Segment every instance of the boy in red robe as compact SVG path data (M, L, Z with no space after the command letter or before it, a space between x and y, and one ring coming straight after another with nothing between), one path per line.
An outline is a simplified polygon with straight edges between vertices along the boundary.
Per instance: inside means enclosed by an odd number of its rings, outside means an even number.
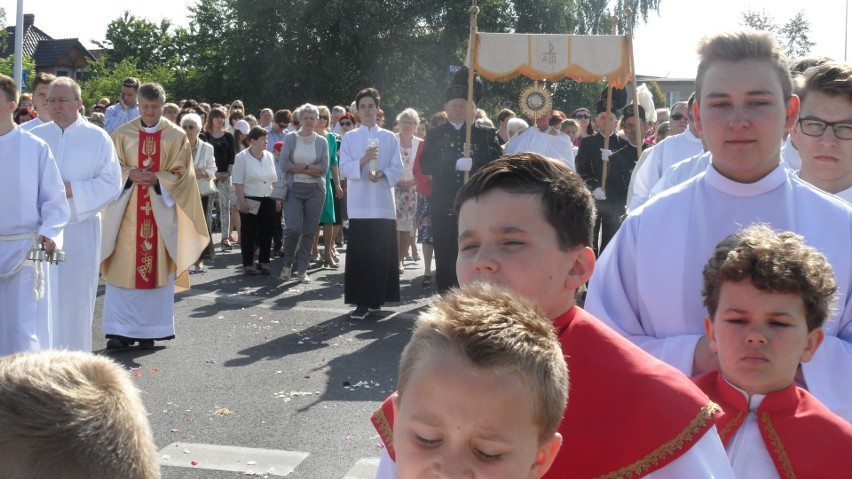
M574 304L575 291L588 280L594 270L595 256L590 247L595 214L594 199L580 176L564 164L535 154L528 153L504 157L487 164L460 189L456 200L459 222L458 277L462 285L478 282L497 284L534 301L553 324L565 354L571 378L570 400L558 430L564 442L546 478L592 479L601 477L704 478L733 477L714 425L717 408L684 374L647 354ZM387 447L376 478L392 478L395 441L391 429L395 412L391 396L372 418Z
M703 271L703 298L709 314L704 321L711 351L718 353L721 370L700 376L694 380L724 410L717 425L736 476L754 478L813 478L848 477L852 468L852 426L836 415L805 390L796 386L794 379L801 376L800 364L810 360L824 338L823 324L829 314L832 298L837 290L831 266L823 254L814 248L805 245L803 237L791 232L777 232L765 225L756 224L739 231L720 242Z
M568 390L568 373L559 342L549 322L534 305L501 288L479 283L449 292L418 318L415 332L402 354L399 371L399 390L393 401L397 414L394 426L398 476L402 479L429 477L491 477L505 479L538 479L548 470L563 440L556 430L564 412Z

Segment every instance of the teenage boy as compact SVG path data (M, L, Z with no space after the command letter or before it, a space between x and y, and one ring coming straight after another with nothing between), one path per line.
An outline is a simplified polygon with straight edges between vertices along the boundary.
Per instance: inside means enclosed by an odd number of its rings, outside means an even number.
M836 195L852 204L852 65L836 63L829 63L810 68L805 72L802 85L798 93L801 103L800 115L792 136L801 158L801 168L799 175L802 179L825 191Z
M808 392L796 386L794 380L798 365L810 361L824 337L823 325L830 310L832 297L837 288L828 260L815 249L805 245L802 237L790 232L776 232L767 226L758 224L746 228L728 237L718 245L703 272L704 284L702 294L709 315L704 320L710 349L719 355L721 370L697 377L696 382L723 410L718 426L735 474L743 478L799 477L804 478L845 477L852 469L852 426L833 413Z
M571 377L571 397L559 430L567 447L561 448L547 477L588 479L599 477L707 478L734 477L713 424L717 406L680 373L637 348L573 303L576 290L588 280L594 270L595 256L590 247L595 214L594 199L582 179L565 164L529 153L501 158L481 169L460 191L456 201L459 213L459 257L456 270L462 285L478 282L497 284L534 301L552 323L560 340ZM392 423L394 412L388 400L372 418L381 434L384 421ZM387 448L382 463L390 462L393 451ZM382 434L385 444L393 444L393 437Z
M563 439L556 430L565 409L568 389L568 372L558 340L549 322L535 306L498 287L480 283L451 291L418 318L416 330L402 354L399 373L399 390L394 400L398 413L394 426L398 476L404 479L425 477L440 473L446 477L499 477L505 479L538 479L549 469Z
M719 241L742 226L762 221L776 229L791 230L805 237L808 243L825 253L834 268L839 286L838 308L825 325L826 342L810 363L803 364L801 380L808 390L834 411L852 421L852 359L852 206L812 187L790 172L782 161L780 151L785 130L796 125L800 101L792 93L792 83L786 60L778 44L769 33L745 31L718 35L704 39L698 50L701 58L696 77L695 121L713 160L704 173L661 194L626 219L599 262L598 270L592 278L584 307L646 351L691 376L720 369L717 355L710 350L701 319L706 315L700 298L702 266Z

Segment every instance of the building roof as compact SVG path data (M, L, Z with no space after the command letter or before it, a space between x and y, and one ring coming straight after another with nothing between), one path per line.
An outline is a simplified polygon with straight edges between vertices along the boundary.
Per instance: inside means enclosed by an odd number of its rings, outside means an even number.
M96 59L76 38L62 39L54 39L43 31L34 25L34 15L28 13L24 16L23 47L23 55L31 57L35 63L37 67L48 66L56 64L60 57L74 48L78 48L88 60ZM0 58L5 58L14 54L15 46L15 26L10 26L5 29L7 33L6 42L6 47L0 54Z
M33 57L40 42L54 39L33 25L25 25L23 36L23 55ZM6 47L0 55L5 58L14 54L15 44L15 26L10 26L5 29L7 33L6 42Z
M75 37L70 39L44 40L39 43L32 57L37 66L44 65L51 65L56 64L59 58L73 48L76 47L87 56L91 61L95 59Z

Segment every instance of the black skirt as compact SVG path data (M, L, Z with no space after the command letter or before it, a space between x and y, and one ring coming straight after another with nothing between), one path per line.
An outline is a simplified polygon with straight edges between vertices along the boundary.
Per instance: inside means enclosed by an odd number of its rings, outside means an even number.
M398 265L396 221L391 219L350 219L345 265L344 303L372 307L381 305L386 302L400 302L400 291Z

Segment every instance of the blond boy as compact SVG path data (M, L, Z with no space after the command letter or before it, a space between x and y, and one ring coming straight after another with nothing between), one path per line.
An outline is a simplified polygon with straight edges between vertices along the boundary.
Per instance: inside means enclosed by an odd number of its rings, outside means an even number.
M130 380L128 373L112 360L82 352L51 350L43 352L21 353L0 359L0 475L5 479L45 479L60 478L113 479L158 479L160 475L152 433L139 392Z
M744 229L721 241L704 269L703 298L709 314L704 321L710 349L718 354L721 370L700 376L694 380L724 410L717 425L736 477L762 478L789 477L809 478L846 477L852 469L852 427L794 382L800 363L809 362L825 337L822 326L830 312L831 300L837 289L831 267L825 257L815 249L805 245L802 237L791 232L777 232L765 225L757 224Z
M534 306L497 287L479 284L451 291L418 319L416 331L403 352L400 364L399 389L393 401L397 410L394 431L398 478L417 478L437 473L457 477L539 478L548 470L563 440L556 430L564 411L568 388L568 373L559 343L550 324Z

